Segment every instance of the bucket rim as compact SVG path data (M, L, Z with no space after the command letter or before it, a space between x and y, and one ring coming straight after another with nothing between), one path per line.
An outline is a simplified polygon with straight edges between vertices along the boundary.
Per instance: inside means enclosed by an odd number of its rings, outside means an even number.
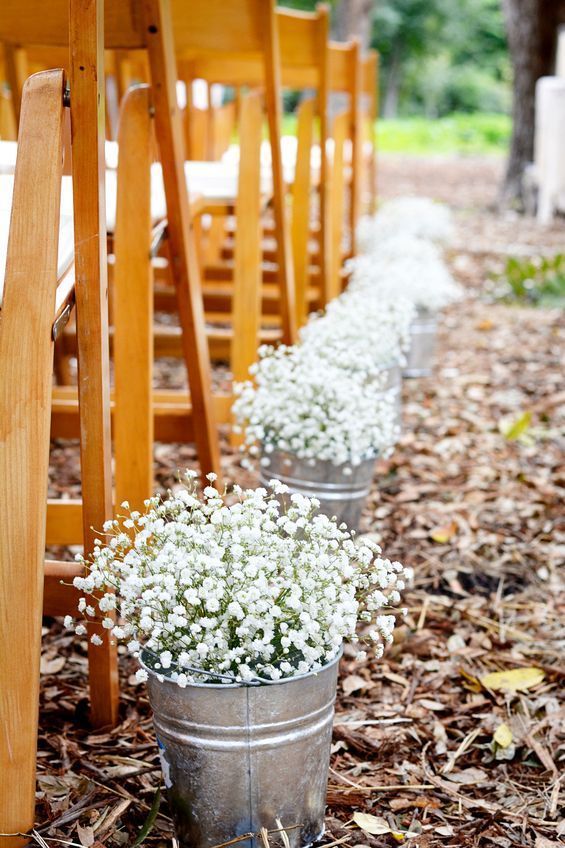
M192 688L216 690L228 690L256 688L263 688L292 683L320 675L338 664L343 655L344 649L343 642L338 652L335 657L319 669L306 672L302 674L271 681L267 680L261 680L261 682L246 682L222 683L198 682L189 682L186 687L182 687L181 690L188 690ZM162 675L163 679L159 680L159 673L144 662L143 657L143 647L137 660L139 664L148 674L152 678L159 684L167 684L172 685L178 688L177 683L169 677ZM205 672L210 674L212 677L212 672Z
M292 458L297 462L313 467L323 464L327 465L331 465L336 469L340 470L347 467L358 469L365 465L374 464L379 458L379 449L371 450L371 453L364 456L358 464L354 465L349 461L337 464L332 461L334 460L314 458L301 457L295 452L277 447L268 453L263 450L260 456L270 458L277 454ZM269 472L269 466L260 466L260 473Z

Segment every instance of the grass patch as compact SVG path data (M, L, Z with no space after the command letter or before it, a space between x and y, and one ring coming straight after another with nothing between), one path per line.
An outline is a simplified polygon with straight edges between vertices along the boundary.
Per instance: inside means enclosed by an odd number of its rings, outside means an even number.
M511 120L509 116L501 114L477 113L456 113L442 118L430 119L421 117L401 118L391 120L379 119L377 128L379 152L427 156L432 155L473 155L506 154L510 139L511 131ZM283 135L296 135L296 115L287 113L283 117Z
M476 114L455 114L434 120L419 117L390 120L380 120L378 124L378 145L381 152L401 153L417 155L452 154L479 155L498 153L503 155L508 147L511 131L511 121L510 116L499 114L474 113Z

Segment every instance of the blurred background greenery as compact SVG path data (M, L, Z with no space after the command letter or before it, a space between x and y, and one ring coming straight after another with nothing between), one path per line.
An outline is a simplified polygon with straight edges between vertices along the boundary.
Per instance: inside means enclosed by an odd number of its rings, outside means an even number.
M362 13L367 16L367 42L381 53L380 98L382 120L379 124L379 147L384 152L445 154L456 152L467 154L502 153L507 152L511 131L512 70L508 52L501 0L373 0L364 3ZM284 0L280 5L307 10L315 8L316 0ZM333 29L339 29L340 6L344 0L332 0Z

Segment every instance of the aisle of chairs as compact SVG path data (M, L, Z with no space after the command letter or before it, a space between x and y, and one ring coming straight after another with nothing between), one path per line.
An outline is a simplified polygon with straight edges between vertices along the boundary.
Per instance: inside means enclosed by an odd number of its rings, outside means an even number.
M323 307L347 285L346 261L355 253L356 220L376 204L375 122L377 111L377 56L363 55L356 40L338 44L330 40L328 7L320 4L313 14L276 8L273 0L140 0L51 2L4 0L0 8L0 833L25 833L33 825L42 615L72 615L79 599L71 578L82 571L76 563L45 560L45 547L83 545L87 553L116 505L127 499L134 509L154 492L154 442L194 442L202 473L215 472L221 480L220 425L231 425L232 388L217 390L212 379L216 363L227 365L233 381L244 380L261 344L293 343L310 312ZM119 699L116 650L99 621L90 628L102 645L88 651L92 725L109 727L118 721ZM81 500L47 499L50 441L80 438ZM187 389L156 386L156 363L165 356L184 361ZM295 136L283 134L283 91L299 92ZM25 844L16 837L2 841L5 846Z

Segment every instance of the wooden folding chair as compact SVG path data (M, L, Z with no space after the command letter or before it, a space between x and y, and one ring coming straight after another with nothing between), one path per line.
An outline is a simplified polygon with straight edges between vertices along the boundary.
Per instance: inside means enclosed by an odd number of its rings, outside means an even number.
M82 508L58 504L52 521L64 527L69 514L77 515L82 524L84 545L88 552L92 549L95 533L112 514L109 400L109 370L107 324L106 244L104 211L103 171L104 167L103 136L99 131L99 120L103 115L101 31L102 16L96 5L88 0L72 0L69 17L66 5L54 6L55 19L42 13L41 5L5 1L0 8L0 42L17 44L41 42L40 34L46 30L49 34L48 39L64 39L71 47L69 64L73 106L71 110L73 184L79 188L73 192L75 246L75 282L71 295L76 303L79 371L77 405L80 410L79 426L82 476ZM116 721L118 701L116 651L110 644L107 631L95 622L92 627L102 640L102 646L90 653L90 678L92 721L100 726ZM54 326L54 336L58 333L72 307L69 299ZM58 608L57 593L50 590L45 595ZM58 568L55 564L53 574L54 586L59 587Z
M177 0L170 6L166 0L153 0L133 5L122 1L117 3L108 3L106 8L105 45L107 49L128 51L147 50L151 77L155 84L152 88L152 107L155 111L155 128L163 169L163 178L167 207L167 244L171 259L170 264L182 328L182 345L189 378L191 402L192 431L203 471L213 470L220 476L219 446L211 392L211 378L204 323L200 278L183 169L184 157L183 136L175 89L177 77L173 44L172 21L174 17L177 36L192 32L192 20L185 3ZM0 14L0 40L5 43L24 44L64 45L68 39L63 0L50 4L50 13L46 20L40 0L25 0L26 15L17 14L15 0L8 0ZM54 403L54 425L59 432L64 432L63 421L69 417L76 419L76 399L64 393Z
M77 609L78 592L59 583L83 572L77 564L44 562L53 356L53 337L75 298L80 311L82 377L93 381L81 394L83 512L87 521L110 517L102 498L109 488L110 442L105 438L103 403L89 389L103 389L100 360L103 331L96 319L104 317L95 298L97 278L81 278L73 270L73 218L68 216L63 220L64 250L59 249L60 200L63 158L64 76L62 69L33 76L23 90L17 163L13 190L0 325L0 593L3 605L0 626L0 833L26 832L34 819L36 750L42 610L50 615L73 614ZM110 725L117 713L117 671L114 651L100 623L92 623L89 635L98 634L104 643L90 656L91 693L94 722ZM79 232L86 225L80 210L75 210L74 229ZM74 89L77 104L85 105L85 93L79 82ZM75 259L86 268L88 257L79 248ZM76 166L81 162L81 139L76 139ZM83 204L88 202L88 182L83 180ZM7 845L22 844L22 840L8 838ZM4 208L2 229L8 223ZM9 191L5 183L4 202Z
M175 46L179 59L180 76L185 81L203 79L210 83L263 86L271 152L272 202L276 232L277 281L280 293L282 326L285 342L293 342L296 336L296 319L291 241L286 206L284 178L280 141L281 135L281 92L279 39L274 0L212 0L204 5L197 0L189 0L182 5L186 16L182 19L178 8L173 8L175 35ZM233 78L233 73L239 74L246 66L251 68L251 77Z
M297 321L303 323L306 308L302 302L312 258L308 253L308 211L312 186L310 163L314 133L307 123L312 123L315 115L319 116L321 149L326 152L327 130L327 81L328 75L327 48L329 16L327 7L320 5L314 13L300 13L277 9L275 15L276 35L280 56L280 81L282 86L314 90L316 97L313 110L307 104L300 111L300 141L298 153L292 190L291 241L293 249L295 287L301 301L296 307ZM222 55L194 49L182 52L178 59L179 73L189 89L193 79L205 79L209 84L222 83L236 87L239 92L242 86L266 87L264 56L247 51L234 52L233 47ZM313 275L319 285L318 302L325 302L324 291L329 264L327 184L328 176L326 156L322 155L316 187L320 198L320 223L316 234L320 243L317 274ZM226 303L230 276L229 269L213 261L216 257L212 252L212 262L204 269L204 295L207 308L213 311ZM268 264L264 269L265 312L269 315L280 308L273 301L270 289L280 281L280 272ZM278 262L277 250L263 249L263 258L268 263ZM279 235L276 213L273 227L265 227L265 233L271 236ZM224 258L231 259L234 253L228 248L223 251ZM280 151L280 137L275 149L271 139L270 150ZM276 180L272 194L276 202L277 186ZM159 303L166 305L164 297ZM302 227L305 219L307 230Z

